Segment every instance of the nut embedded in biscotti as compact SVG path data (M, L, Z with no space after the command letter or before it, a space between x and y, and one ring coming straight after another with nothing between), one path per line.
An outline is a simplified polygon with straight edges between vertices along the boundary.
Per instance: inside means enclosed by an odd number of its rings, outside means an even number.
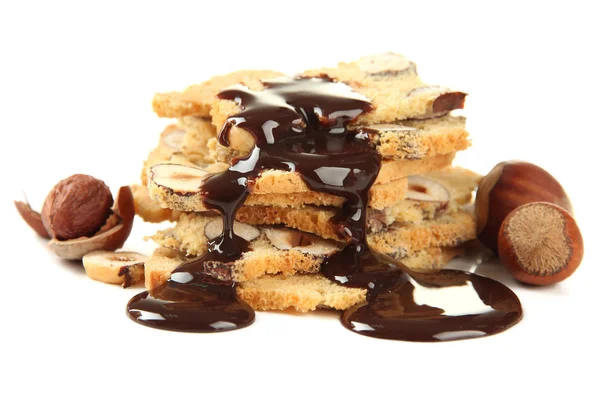
M463 92L452 91L446 88L438 86L426 86L416 88L407 93L407 98L418 96L425 96L431 100L431 106L427 114L415 119L426 119L438 117L445 115L450 111L463 108L467 94Z
M263 231L265 235L272 245L281 250L297 250L302 252L319 256L326 256L334 253L339 250L337 246L331 242L323 239L315 235L287 228L264 228Z
M167 189L172 192L183 195L199 193L205 177L208 173L204 170L196 167L174 164L158 164L151 167L149 171L149 178L154 184Z
M545 170L531 163L520 161L508 161L497 164L482 180L476 195L475 210L478 239L497 254L498 250L497 240L500 227L506 217L519 206L534 202L547 202L558 205L572 214L572 206L566 193L558 181Z
M233 229L235 234L241 237L248 242L253 240L260 236L260 231L256 228L248 224L242 223L235 221ZM219 218L211 221L205 225L204 233L206 237L210 240L214 239L222 233L223 229L223 221Z
M125 288L143 280L144 276L144 265L148 257L138 253L132 252L117 252L100 250L89 253L82 258L82 262L88 276L92 279L102 282L112 284L120 284Z
M84 237L91 237L101 228L111 213L111 207L113 203L113 198L109 188L104 182L88 175L77 174L59 182L49 193L44 203L41 214L41 220L50 237L59 240L66 240Z
M360 70L372 76L393 76L410 72L416 74L416 66L401 54L391 53L386 53L372 56L368 56L360 58L357 63Z
M58 256L65 259L76 260L80 259L85 255L96 250L115 250L121 248L130 234L133 224L135 213L132 190L127 186L119 188L112 210L112 214L106 219L105 223L93 237L83 237L67 240L61 240L53 239L49 241L49 248Z
M166 130L161 136L161 142L166 146L176 151L181 151L183 142L185 135L185 131L182 129L173 129L171 130Z
M566 279L579 267L583 257L583 241L580 230L571 214L564 209L554 204L542 202L536 202L523 205L515 209L503 221L498 236L498 247L499 257L502 263L516 279L522 282L535 285L548 285L557 283Z
M408 183L408 190L405 197L408 200L423 202L436 202L442 205L447 204L450 200L450 191L441 183L432 179L423 176L415 175L407 177Z

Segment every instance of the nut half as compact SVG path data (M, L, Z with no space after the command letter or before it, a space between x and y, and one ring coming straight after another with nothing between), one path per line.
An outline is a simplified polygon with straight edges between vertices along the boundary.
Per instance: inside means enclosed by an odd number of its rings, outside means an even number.
M196 167L174 164L163 164L154 165L149 171L149 178L153 183L174 193L182 195L195 194L199 194L204 179L208 173L204 170Z
M263 231L265 235L272 245L281 250L297 250L306 253L318 256L327 256L332 254L339 250L337 245L318 236L297 230L286 228L264 228Z
M95 251L85 255L82 260L86 273L90 278L101 282L112 284L120 284L125 288L134 284L142 281L144 277L144 265L149 258L139 253L131 252Z

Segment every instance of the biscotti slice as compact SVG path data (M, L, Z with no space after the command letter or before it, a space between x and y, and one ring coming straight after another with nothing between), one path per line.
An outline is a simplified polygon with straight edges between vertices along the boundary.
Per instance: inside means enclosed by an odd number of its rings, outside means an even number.
M172 167L176 162L153 165L148 171L148 185L151 197L157 200L162 207L176 209L184 211L202 211L206 210L203 203L200 187L208 168L223 168L224 164L220 163L208 165L205 169L188 165ZM382 187L378 185L395 182L400 185L407 185L406 181L397 182L409 176L443 169L451 165L456 153L449 153L419 160L384 161L376 181L371 190L371 197L379 204L369 203L373 208L381 208L393 204L398 198L402 198L402 191L397 192L395 196L390 196L390 187ZM314 194L317 204L336 204L336 199L331 199L325 194L311 191L298 173L278 170L265 170L255 179L251 189L251 194L282 194L309 193ZM383 190L381 197L375 192L379 189Z
M422 119L443 115L453 110L463 108L466 93L424 83L418 75L416 65L401 54L393 53L385 53L377 55L363 57L356 61L348 63L340 63L336 68L325 68L307 71L299 75L306 77L319 77L326 76L348 85L355 91L364 95L371 101L374 108L371 112L359 115L357 123L364 124L391 122L408 119Z
M396 259L401 259L418 251L432 247L455 247L476 237L475 225L473 215L465 211L457 211L426 221L421 224L407 224L393 223L384 231L368 234L367 239L370 247L376 251ZM203 213L195 214L181 214L177 224L173 227L159 231L150 238L159 245L177 250L192 256L200 255L206 253L208 240L221 233L221 219L216 216ZM275 248L285 251L290 250L301 250L312 256L320 257L322 252L321 247L328 249L333 253L343 246L342 242L337 244L332 240L326 240L321 236L308 233L304 231L270 225L261 225L257 229L250 225L237 222L239 229L255 229L252 239L261 236ZM319 244L319 251L314 251L314 247L297 247L298 243L305 242L303 238ZM206 227L210 222L213 229L209 232ZM326 220L321 223L326 226L330 225ZM320 229L315 227L315 232Z
M393 123L400 120L413 119L424 119L442 116L453 110L463 108L466 94L438 86L427 85L419 78L415 64L399 54L391 53L365 57L357 61L349 63L341 63L335 68L325 68L303 72L300 77L311 78L320 78L327 77L347 85L357 92L364 95L371 103L373 109L369 112L359 115L355 123L361 125L366 125L382 123ZM214 125L220 130L228 119L240 113L242 107L234 101L215 98L211 111ZM239 149L235 143L238 139L238 134L242 138L243 134L234 132L241 130L233 129L229 138L233 148ZM260 81L253 87L248 88L254 91L261 91L266 88Z
M366 300L366 290L344 287L333 283L319 274L314 273L296 275L282 274L266 275L238 283L237 290L238 296L256 310L281 310L294 309L301 312L313 311L317 308L331 308L341 310ZM433 248L421 251L412 256L401 260L405 265L414 270L423 272L439 270L453 258L463 253L462 248ZM175 253L167 255L155 255L146 262L145 271L145 288L150 291L165 283L170 278L171 274L186 258Z
M456 213L462 205L471 200L471 194L476 187L481 176L470 171L459 168L451 168L432 175L427 174L409 177L409 184L406 199L399 201L392 206L378 210L371 207L367 209L367 228L369 233L373 233L387 230L393 222L398 222L403 226L409 223L419 223L441 217L445 213ZM253 225L273 225L282 224L288 227L315 234L328 239L340 240L336 230L328 221L339 212L337 208L308 206L297 208L274 206L244 206L237 212L236 220Z
M465 127L466 118L450 115L441 117L424 120L408 120L382 124L374 124L356 127L368 135L372 145L384 159L401 160L406 159L413 160L431 157L441 154L446 154L467 149L470 145L469 135ZM211 159L221 162L230 163L233 158L248 154L254 144L254 138L248 133L237 132L229 135L237 136L228 148L218 143L216 137L209 140L207 144Z
M216 96L222 89L235 84L242 84L250 88L261 87L260 80L263 79L275 78L284 75L278 72L266 70L243 70L220 76L216 76L203 83L190 86L180 93L176 91L156 94L152 102L153 108L158 117L179 118L186 116L198 116L209 117L211 105Z

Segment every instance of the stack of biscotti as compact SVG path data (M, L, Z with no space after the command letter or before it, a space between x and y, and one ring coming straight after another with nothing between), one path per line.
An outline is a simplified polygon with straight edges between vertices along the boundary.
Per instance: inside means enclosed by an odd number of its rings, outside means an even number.
M462 108L466 94L423 83L417 74L416 65L399 54L387 53L300 74L304 77L328 77L344 83L366 96L372 102L373 110L360 116L353 124L368 134L372 144L382 157L382 166L370 193L368 216L368 242L371 249L397 259L414 270L439 269L462 252L462 245L475 237L475 222L468 206L480 177L471 171L451 166L456 153L470 146L464 117L450 115L452 110ZM173 227L158 232L151 237L160 247L146 266L146 286L150 290L165 282L174 268L185 259L202 255L207 249L207 242L221 233L222 223L219 215L206 209L199 189L205 176L228 168L234 158L247 154L253 145L253 137L243 129L233 128L229 136L229 148L218 143L217 134L228 119L241 111L235 102L218 99L217 93L233 84L242 84L253 90L262 90L261 80L283 75L273 71L239 71L192 86L183 91L157 94L153 102L154 110L160 117L177 118L177 124L169 125L161 134L158 145L148 156L142 172L142 184L133 187L137 213L148 222L177 221ZM343 248L345 243L328 221L344 203L343 198L310 190L297 173L265 169L253 183L250 195L236 216L235 232L250 243L250 250L232 265L213 266L206 272L220 279L236 281L239 296L255 309L264 310L293 308L299 311L308 311L320 307L343 309L365 300L366 290L338 286L318 274L324 259Z

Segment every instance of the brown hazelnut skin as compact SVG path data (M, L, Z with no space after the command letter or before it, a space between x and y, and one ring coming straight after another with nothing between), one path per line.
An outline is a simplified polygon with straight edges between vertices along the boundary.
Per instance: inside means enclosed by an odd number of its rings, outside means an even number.
M572 214L572 206L566 193L558 181L548 172L534 164L522 161L508 161L497 164L482 180L476 195L475 208L476 222L478 239L487 247L498 254L498 233L504 220L513 210L522 205L534 202L546 202L558 205Z
M50 236L58 240L66 240L92 236L100 229L112 212L113 198L109 188L104 182L88 175L76 174L59 182L49 193L44 203L41 214L42 223Z
M514 278L520 282L538 286L555 284L564 280L571 276L579 266L583 258L584 249L582 236L578 226L572 215L565 209L554 204L541 202L535 202L521 206L512 211L502 223L498 236L498 247L499 259L506 269L511 273ZM565 252L565 262L559 270L554 273L538 274L528 271L526 267L520 263L515 244L511 240L507 227L511 223L511 219L526 207L544 207L552 209L558 212L559 217L564 223L562 230L561 236L567 248ZM555 256L549 259L555 260ZM535 259L539 260L540 256Z

